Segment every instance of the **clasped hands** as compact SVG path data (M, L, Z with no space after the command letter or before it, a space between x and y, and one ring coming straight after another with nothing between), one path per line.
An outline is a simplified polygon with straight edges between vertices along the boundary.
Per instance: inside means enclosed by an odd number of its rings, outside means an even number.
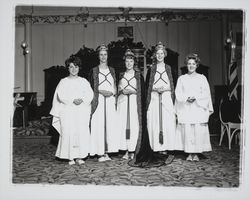
M128 89L123 89L122 92L125 96L126 95L136 94L136 91Z
M195 97L188 97L187 102L192 103L196 100Z
M105 97L109 97L113 95L114 94L110 91L103 90L99 90L99 93L103 95Z
M168 90L169 89L167 89L164 87L160 87L156 88L153 88L153 91L155 91L159 93L162 93Z
M75 105L79 105L84 101L80 98L76 99L74 99L73 102Z

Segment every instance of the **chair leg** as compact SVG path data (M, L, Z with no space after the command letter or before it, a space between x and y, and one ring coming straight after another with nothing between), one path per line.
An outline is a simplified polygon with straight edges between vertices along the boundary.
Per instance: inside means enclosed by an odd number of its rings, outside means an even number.
M235 146L238 142L238 134L236 134L235 137Z
M231 135L230 136L229 149L231 149L231 143L234 136L235 135L235 139L237 139L238 134L235 134L237 131L240 131L240 129L236 129L238 128L234 129ZM230 128L230 130L231 130L231 129Z
M227 133L228 135L228 141L229 151L231 148L231 143L233 136L231 134L231 130L230 126Z
M225 127L221 124L221 134L219 144L220 147L224 136L225 131Z
M240 146L241 143L241 131L240 129L238 136L238 142Z
M26 126L25 121L25 113L23 109L22 114L23 124L23 128L27 127Z

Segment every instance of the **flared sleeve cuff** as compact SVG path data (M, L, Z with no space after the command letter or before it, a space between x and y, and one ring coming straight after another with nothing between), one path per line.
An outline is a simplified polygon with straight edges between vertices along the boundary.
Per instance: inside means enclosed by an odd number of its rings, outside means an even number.
M209 111L209 112L213 113L213 108L212 104L211 99L200 99L196 100L197 104L201 107L205 109L208 109Z
M180 102L185 103L187 100L189 96L185 95L182 88L183 86L182 80L182 76L178 78L176 87L175 92L175 96L177 101Z
M57 117L53 117L52 121L52 125L57 131L61 136L61 128L60 119Z
M92 89L89 83L88 83L86 87L86 92L84 97L83 98L83 102L86 104L91 104L92 100L93 100L94 94Z
M203 78L202 82L203 86L202 86L203 88L199 94L193 97L195 97L196 98L197 104L205 109L208 109L211 115L212 112L213 114L213 106L211 98L210 88L207 80L205 76L202 75Z
M52 105L52 109L51 109L50 113L52 116L59 117L60 109L60 102L58 101L58 97L57 88L54 94Z

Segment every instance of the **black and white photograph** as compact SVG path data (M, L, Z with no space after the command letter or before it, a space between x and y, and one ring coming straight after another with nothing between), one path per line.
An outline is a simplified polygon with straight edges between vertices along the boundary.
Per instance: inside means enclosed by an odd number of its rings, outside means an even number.
M4 15L7 11L2 11L1 24L7 28L1 34L1 54L3 62L1 78L1 87L3 91L1 122L3 126L1 141L1 167L4 177L0 185L0 198L15 198L22 194L27 197L46 198L82 197L89 198L150 198L154 197L221 198L247 198L249 175L248 163L249 159L249 145L247 135L247 65L249 57L247 53L247 35L248 11L243 0L236 6L229 4L210 5L195 4L198 0L182 4L160 1L148 3L109 1L105 3L72 1L72 3L54 2L41 3L22 0L9 3L6 21Z

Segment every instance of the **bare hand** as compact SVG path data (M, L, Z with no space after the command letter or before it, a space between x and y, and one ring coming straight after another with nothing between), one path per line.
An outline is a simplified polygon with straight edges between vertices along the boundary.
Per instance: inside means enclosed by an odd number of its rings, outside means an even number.
M154 88L153 91L160 93L160 94L166 91L167 91L167 89L163 87L158 87L160 88Z
M125 95L136 94L136 92L128 89L125 89L121 92Z
M196 100L194 97L188 97L187 102L192 103Z
M75 98L73 102L75 105L79 105L84 101L80 98L76 99Z
M161 88L158 88L158 92L161 93L165 92L167 90L163 87L159 87Z

